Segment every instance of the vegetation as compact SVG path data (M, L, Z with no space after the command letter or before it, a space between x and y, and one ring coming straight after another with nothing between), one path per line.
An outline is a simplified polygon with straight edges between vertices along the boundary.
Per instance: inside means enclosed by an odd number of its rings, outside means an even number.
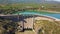
M34 23L36 24L35 27L37 26L41 27L40 32L38 33L42 34L43 33L42 30L44 30L44 33L47 34L60 34L60 27L58 23L60 22L57 22L53 21L53 22L46 20L39 20Z
M16 11L22 11L22 9L23 9L27 10L25 8L28 6L32 7L32 8L40 8L40 10L47 10L51 11L49 10L56 11L60 12L60 5L56 4L37 4L33 3L31 4L12 4L2 5L1 3L0 8L0 15L1 13L4 14L11 14ZM44 8L41 7L44 6ZM34 9L30 9L32 10ZM36 10L37 9L35 9L35 10Z
M0 34L7 34L12 33L10 34L15 33L16 28L17 24L16 22L12 22L12 21L8 19L0 18ZM10 33L10 31L11 31L11 32Z

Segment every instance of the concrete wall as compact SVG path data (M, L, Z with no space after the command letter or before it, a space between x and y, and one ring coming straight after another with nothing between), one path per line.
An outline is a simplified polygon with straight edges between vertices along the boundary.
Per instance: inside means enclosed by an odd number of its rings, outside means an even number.
M28 18L23 20L27 21L26 22L25 24L24 22L24 28L27 29L33 29L33 18Z

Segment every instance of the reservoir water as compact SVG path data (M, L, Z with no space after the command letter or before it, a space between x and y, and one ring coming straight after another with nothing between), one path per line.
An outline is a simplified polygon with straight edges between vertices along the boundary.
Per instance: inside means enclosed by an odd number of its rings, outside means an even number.
M48 12L44 11L46 12L40 11L24 11L20 12L21 11L17 12L16 12L12 14L19 15L17 14L22 15L43 15L53 17L59 19L60 19L60 14L56 13L52 13Z

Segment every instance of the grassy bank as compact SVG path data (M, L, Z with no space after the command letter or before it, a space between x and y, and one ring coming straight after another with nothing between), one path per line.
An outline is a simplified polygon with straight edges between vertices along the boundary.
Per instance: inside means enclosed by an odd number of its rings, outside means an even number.
M53 22L46 20L39 20L34 23L36 23L35 27L37 28L37 26L42 27L39 32L40 34L44 33L42 31L43 29L45 34L60 34L60 26L55 24L58 24L60 22L57 22L53 21Z

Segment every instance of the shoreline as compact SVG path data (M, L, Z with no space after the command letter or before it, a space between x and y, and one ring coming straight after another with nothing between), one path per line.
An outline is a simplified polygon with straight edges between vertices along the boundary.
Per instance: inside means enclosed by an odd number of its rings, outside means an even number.
M54 11L45 10L41 10L41 11L53 13L60 14L60 12ZM39 11L40 11L40 10L39 9Z

